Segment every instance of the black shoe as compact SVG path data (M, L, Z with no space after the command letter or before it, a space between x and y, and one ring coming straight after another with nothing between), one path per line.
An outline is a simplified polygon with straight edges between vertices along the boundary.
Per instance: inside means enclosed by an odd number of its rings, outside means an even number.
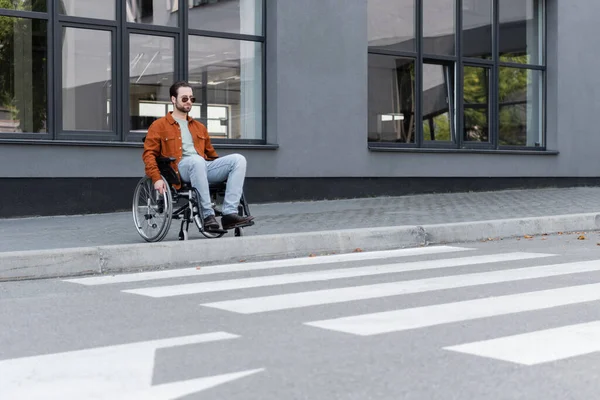
M218 230L219 228L219 224L216 219L214 215L209 215L208 217L204 218L204 229L208 231L214 230Z
M228 230L237 227L249 225L254 218L255 217L249 216L241 216L237 213L231 214L223 215L221 219L221 223L223 227L223 229Z

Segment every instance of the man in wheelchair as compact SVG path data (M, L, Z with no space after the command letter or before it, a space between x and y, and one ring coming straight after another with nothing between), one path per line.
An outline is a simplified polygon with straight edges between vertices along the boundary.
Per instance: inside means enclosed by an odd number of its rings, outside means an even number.
M151 124L144 142L143 158L146 175L151 178L155 189L162 194L168 189L163 180L157 162L157 157L175 158L170 164L179 180L188 182L199 192L202 217L206 230L218 230L219 226L211 202L209 184L227 182L223 202L221 223L224 230L248 225L254 217L238 215L238 208L243 189L246 171L246 158L238 153L219 157L212 145L205 125L195 120L188 115L195 100L192 89L186 82L180 81L170 86L170 97L174 110Z

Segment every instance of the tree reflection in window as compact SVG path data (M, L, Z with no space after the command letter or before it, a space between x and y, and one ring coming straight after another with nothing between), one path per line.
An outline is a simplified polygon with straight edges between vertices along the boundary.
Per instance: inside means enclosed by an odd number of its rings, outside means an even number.
M463 88L464 106L464 140L474 142L489 142L489 102L490 72L489 68L483 67L464 66L464 84Z
M47 106L47 22L42 20L29 19L0 16L0 132L27 133L39 133L46 132ZM0 0L2 7L12 2L5 0ZM28 5L36 8L36 3ZM45 0L37 0L37 2L45 2Z

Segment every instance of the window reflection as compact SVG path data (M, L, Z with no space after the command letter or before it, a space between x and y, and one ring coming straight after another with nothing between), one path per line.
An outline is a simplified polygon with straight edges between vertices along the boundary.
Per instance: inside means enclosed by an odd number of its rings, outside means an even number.
M500 110L499 117L499 141L501 145L538 147L542 145L541 114L542 82L540 71L503 67L499 68L499 106Z
M46 132L47 104L47 25L46 21L6 17L0 17L0 22L4 28L0 32L0 132L33 133Z
M59 12L65 15L78 17L97 18L113 20L115 19L115 0L58 0L59 4Z
M368 101L369 105L368 122L368 142L390 142L415 143L415 104L414 100L415 88L415 64L413 59L402 58L398 57L369 54L369 71L368 76L369 84Z
M188 20L190 29L195 29L254 35L262 35L263 31L262 26L263 22L262 18L263 0L189 0L189 7Z
M97 30L74 28L65 28L63 32L62 59L62 92L63 130L90 130L95 131L112 130L111 100L112 84L111 32Z
M4 0L0 2L0 8L14 10L28 11L47 12L47 0Z
M173 10L173 5L169 6L169 2L167 2L167 7L163 4L159 2L157 5L155 0L126 0L126 14L128 22L159 25L168 26L178 26L178 18L179 18L177 9ZM177 4L179 0L170 0Z
M455 54L455 0L425 0L423 3L423 52L428 54L451 55Z
M489 102L490 72L489 68L464 66L464 84L463 89L464 105L464 140L474 142L489 142Z
M174 38L135 34L130 34L130 47L129 68L130 80L129 91L130 131L146 131L153 121L166 115L170 101L169 88L175 80L174 72L175 68L174 59Z
M194 94L197 99L196 116L206 125L211 136L232 139L262 139L262 76L261 72L262 58L262 43L193 36L189 37L189 82L194 90Z
M501 61L520 63L537 64L541 63L540 53L542 37L542 16L540 0L504 0L499 3L500 32L499 36L500 48L500 57Z
M440 65L424 63L423 68L423 95L422 99L423 107L423 137L424 141L452 141L454 140L451 110L453 110L454 82L454 74L452 64Z
M467 57L491 59L492 55L492 0L463 0L462 6L463 18L463 55Z
M369 46L381 48L388 50L407 51L415 51L415 0L368 0L368 34Z

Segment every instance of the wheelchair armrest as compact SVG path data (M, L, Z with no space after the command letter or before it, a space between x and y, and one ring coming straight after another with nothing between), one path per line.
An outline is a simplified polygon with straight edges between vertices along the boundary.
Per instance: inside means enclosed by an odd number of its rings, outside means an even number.
M176 158L172 157L164 157L160 156L156 158L157 163L162 164L168 164L176 160Z

